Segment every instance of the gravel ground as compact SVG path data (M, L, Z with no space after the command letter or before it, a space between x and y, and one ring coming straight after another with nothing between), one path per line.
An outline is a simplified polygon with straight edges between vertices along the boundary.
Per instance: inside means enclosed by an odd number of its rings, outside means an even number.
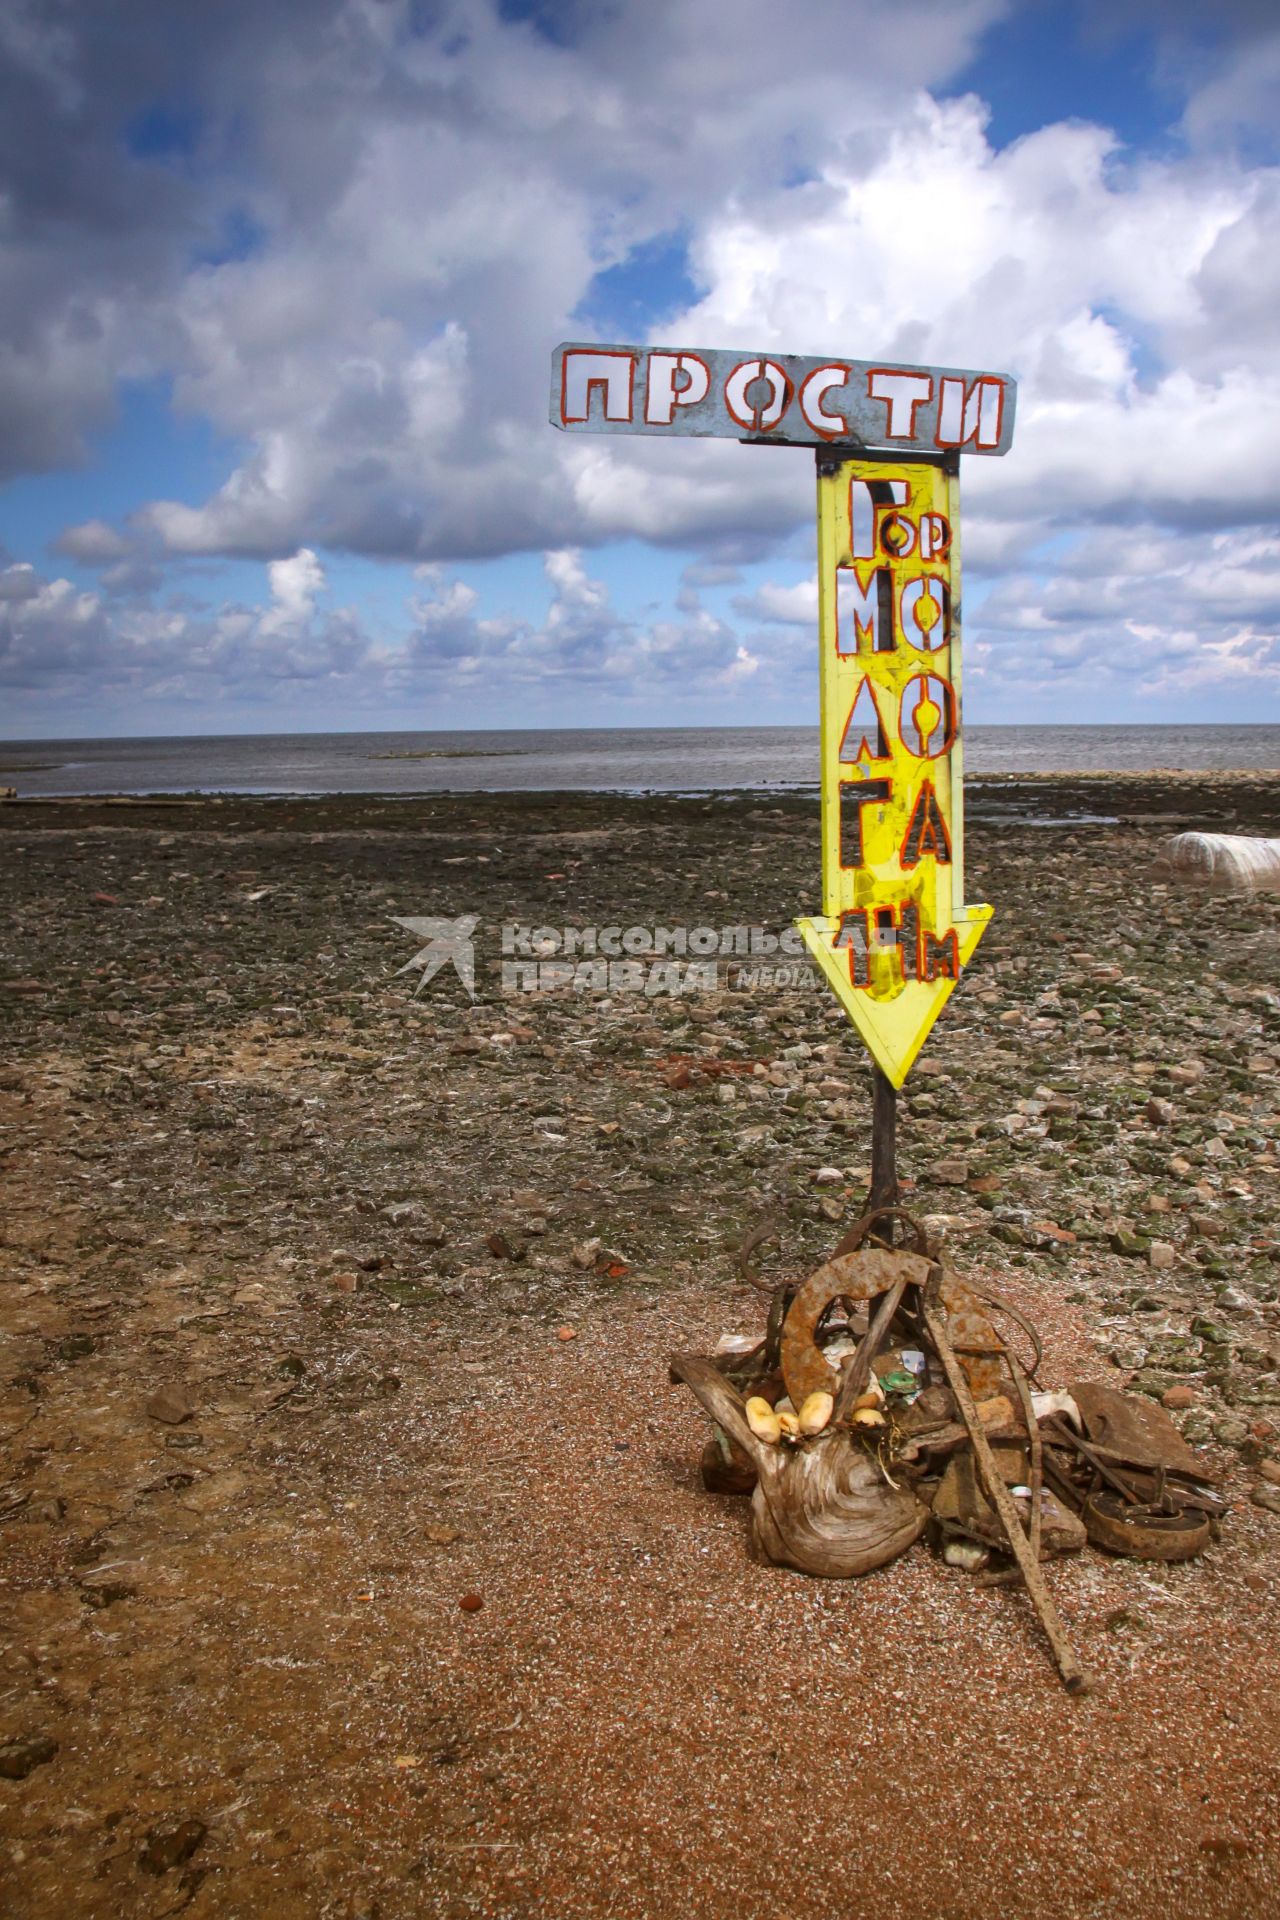
M755 1256L771 1280L811 1271L858 1208L869 1152L866 1065L824 994L758 984L681 998L501 993L493 923L783 924L813 903L817 809L808 799L495 796L391 800L4 807L5 1202L0 1351L0 1770L0 1879L0 1902L14 1915L484 1915L753 1920L881 1902L930 1920L988 1913L1273 1915L1280 1842L1276 1513L1253 1502L1280 1451L1276 1148L1280 995L1277 901L1198 901L1160 886L1152 854L1171 825L1280 832L1280 780L1168 778L971 782L970 890L999 916L903 1099L900 1163L960 1271L987 1276L1040 1323L1047 1385L1089 1376L1187 1402L1175 1415L1237 1504L1201 1562L1168 1570L1085 1555L1049 1575L1096 1691L1066 1698L1023 1598L946 1569L922 1547L860 1583L816 1582L748 1560L746 1503L704 1495L695 1469L705 1426L689 1394L666 1384L665 1355L760 1325L761 1299L736 1277L735 1244L769 1210L779 1229ZM412 937L392 916L479 914L477 1004L448 976L413 998Z

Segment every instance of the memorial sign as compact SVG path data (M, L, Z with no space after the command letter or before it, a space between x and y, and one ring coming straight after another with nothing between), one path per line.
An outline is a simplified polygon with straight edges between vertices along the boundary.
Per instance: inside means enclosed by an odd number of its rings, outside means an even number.
M1004 374L843 359L717 350L566 343L552 355L551 423L568 432L735 438L791 445L843 444L936 455L954 451L993 455L1006 453L1013 437L1016 384Z
M822 915L797 921L802 936L885 1075L899 1088L993 912L964 902L960 701L958 476L938 464L881 464L852 460L828 463L818 482L820 709L822 821Z
M760 352L566 343L556 348L552 361L551 421L564 432L731 437L750 444L808 445L817 451L822 853L822 911L795 923L889 1085L899 1089L991 918L992 908L965 902L961 716L959 455L1006 453L1012 441L1017 383L1001 373Z

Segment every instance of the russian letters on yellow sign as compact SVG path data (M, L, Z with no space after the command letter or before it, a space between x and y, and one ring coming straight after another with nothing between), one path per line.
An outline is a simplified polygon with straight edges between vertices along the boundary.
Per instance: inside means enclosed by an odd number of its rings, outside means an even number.
M991 917L991 907L964 903L960 688L958 478L939 464L849 461L820 473L818 484L819 629L821 652L822 914L795 923L880 1068L900 1088Z

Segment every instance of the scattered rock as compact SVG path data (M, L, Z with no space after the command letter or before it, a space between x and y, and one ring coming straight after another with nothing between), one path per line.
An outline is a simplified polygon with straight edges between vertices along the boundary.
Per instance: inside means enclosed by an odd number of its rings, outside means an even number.
M137 1562L117 1562L90 1569L77 1576L77 1585L85 1603L96 1609L104 1609L121 1601L136 1597L138 1566Z
M495 1229L486 1235L485 1244L489 1252L496 1258L518 1263L527 1257L527 1245L519 1234L512 1230Z
M990 1564L991 1550L975 1541L952 1539L944 1546L942 1555L945 1565L970 1573L982 1571Z
M220 1472L211 1473L197 1481L182 1497L182 1505L188 1510L199 1513L214 1513L228 1505L245 1491L248 1484L246 1475L238 1469L231 1468Z
M934 1163L928 1170L928 1177L934 1184L961 1186L966 1184L971 1176L969 1162L959 1157L948 1157Z
M12 1389L14 1441L2 1472L37 1515L36 1486L67 1494L71 1527L9 1530L15 1558L47 1561L55 1584L18 1593L82 1644L120 1639L114 1670L122 1722L153 1730L155 1781L180 1781L196 1738L201 1768L219 1763L199 1653L179 1711L162 1716L166 1621L190 1570L227 1558L230 1589L290 1562L292 1526L338 1527L303 1654L335 1646L325 1607L344 1617L351 1553L404 1504L402 1442L421 1418L437 1425L445 1451L484 1410L453 1356L481 1359L479 1387L500 1376L498 1334L576 1383L581 1359L553 1362L566 1307L590 1327L608 1306L646 1343L666 1285L721 1287L731 1245L776 1197L786 1218L751 1262L770 1281L839 1237L821 1223L855 1163L869 1153L868 1069L826 996L718 993L692 1009L679 1001L536 995L518 1053L481 948L482 1000L473 1011L447 975L412 1007L384 988L407 953L378 930L382 908L412 912L418 852L333 838L348 803L289 812L325 832L306 853L289 833L221 840L211 807L173 853L174 887L149 829L110 865L111 833L32 835L24 860L7 862L17 973L60 964L7 1007L23 1028L12 1110L32 1199L15 1370L31 1369L39 1387ZM1030 1302L1064 1260L1037 1247L1057 1220L1082 1241L1053 1324L1143 1367L1189 1442L1280 1450L1263 1412L1280 1420L1280 1368L1254 1357L1280 1341L1276 1081L1253 1078L1255 1049L1273 1045L1279 979L1273 903L1159 900L1153 920L1124 912L1144 884L1152 842L1144 832L1023 834L987 833L984 859L1002 912L934 1045L955 1076L919 1062L920 1095L904 1101L905 1161L922 1206L956 1207L966 1187L928 1172L956 1156L972 1169L953 1233L981 1233L956 1262L978 1273L995 1255ZM669 841L617 827L603 863L511 838L496 894L525 889L540 918L539 868L564 866L600 909L623 874L643 921L676 884L694 898L706 847L735 832L732 805L662 814ZM723 904L725 920L789 905L813 859L812 824L763 818L760 857L726 859L744 891ZM166 1599L88 1615L75 1554L90 1565L145 1551L138 1591ZM227 861L251 860L281 882L270 917L222 919ZM344 1301L369 1235L393 1257L377 1283L406 1308L397 1322ZM205 1429L141 1420L150 1369L190 1386ZM131 1874L147 1826L182 1815L181 1802L120 1792ZM87 888L100 882L127 901L166 896L164 942L135 910L112 912L109 950ZM454 827L497 846L506 834L444 801L426 850L427 886ZM485 1233L531 1232L547 1192L555 1225L519 1268L485 1251ZM290 1404L266 1415L255 1392L293 1346L309 1371ZM212 1685L236 1658L239 1606L207 1618ZM403 1341L406 1409L388 1424L375 1375L392 1362L392 1336ZM449 1574L454 1532L430 1499L424 1555ZM644 1278L615 1287L597 1228L623 1240ZM1275 780L1249 798L1242 830L1274 830ZM1165 1349L1199 1311L1234 1338ZM275 993L302 1010L298 1044L264 1005ZM54 1685L83 1678L83 1661L51 1647ZM659 1076L686 1063L695 1100L674 1101ZM1149 1243L1144 1258L1117 1256L1107 1242L1121 1227ZM1068 914L1083 961L1047 944ZM381 1757L419 1749L417 1725L387 1738ZM279 1731L295 1762L308 1722L296 1714ZM1237 1487L1280 1486L1265 1458ZM103 1598L130 1570L106 1568L88 1585ZM345 1446L370 1467L343 1487ZM81 1330L97 1342L94 1357L69 1365ZM985 1228L1005 1223L1023 1237L1002 1248ZM1196 1043L1204 1065L1167 1072ZM155 1892L174 1903L181 1866ZM261 1571L238 1544L263 1540ZM235 899L259 877L228 877ZM366 813L404 834L385 806Z
M0 1779L19 1781L24 1779L37 1768L53 1760L60 1744L50 1736L41 1733L13 1738L0 1744Z
M1195 1404L1197 1397L1195 1390L1183 1383L1169 1388L1161 1395L1161 1406L1170 1411L1181 1411L1189 1409Z
M152 1419L165 1424L177 1426L192 1418L196 1408L184 1390L175 1386L169 1386L160 1389L147 1400L145 1409L148 1416Z
M1032 1223L1030 1230L1032 1234L1040 1236L1040 1240L1059 1245L1077 1244L1078 1236L1075 1231L1061 1227L1057 1223L1047 1220L1038 1220Z
M1253 1505L1275 1514L1280 1514L1280 1486L1262 1484L1254 1487L1250 1496Z
M1156 1269L1166 1269L1173 1266L1176 1260L1176 1250L1171 1243L1155 1240L1150 1243L1148 1251L1149 1264Z
M1218 1861L1224 1861L1244 1858L1250 1852L1250 1842L1235 1836L1215 1833L1206 1835L1199 1843L1201 1852Z
M403 1201L387 1205L383 1210L384 1217L393 1225L401 1225L416 1219L421 1214L421 1203L414 1201Z
M65 1502L58 1496L48 1495L46 1496L34 1496L25 1507L20 1517L27 1522L42 1524L57 1524L65 1515Z
M139 1856L139 1865L143 1871L155 1876L160 1876L186 1863L204 1841L208 1830L204 1822L196 1818L189 1818L180 1822L156 1827L149 1832Z
M562 1342L568 1342L576 1339L577 1335L576 1329L567 1325L557 1328L557 1339Z
M460 1597L458 1604L460 1609L465 1612L472 1613L477 1612L482 1609L484 1602L482 1596L476 1593L469 1593Z
M522 1213L549 1215L551 1211L550 1203L537 1190L525 1188L513 1191L508 1198L512 1209Z

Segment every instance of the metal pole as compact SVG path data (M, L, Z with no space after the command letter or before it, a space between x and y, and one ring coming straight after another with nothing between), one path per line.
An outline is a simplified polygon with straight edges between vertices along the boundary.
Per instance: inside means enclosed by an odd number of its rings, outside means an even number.
M896 1165L897 1090L879 1067L873 1066L873 1114L871 1182L865 1209L866 1213L881 1207L893 1207L898 1204L899 1194ZM863 1243L863 1230L860 1223L856 1223L842 1238L832 1253L834 1258L856 1251ZM898 1222L890 1220L877 1229L877 1238L892 1244L896 1241Z
M896 1159L897 1090L879 1066L873 1066L872 1166L868 1208L893 1207L900 1203Z

